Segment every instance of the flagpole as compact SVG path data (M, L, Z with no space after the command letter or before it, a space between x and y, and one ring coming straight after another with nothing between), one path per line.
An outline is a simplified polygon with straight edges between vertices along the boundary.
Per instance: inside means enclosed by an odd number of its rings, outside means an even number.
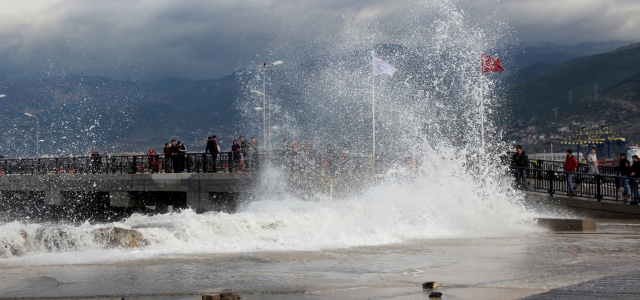
M481 68L480 72L481 80L481 92L480 105L481 125L481 151L484 152L484 76L482 70L483 62L481 56L481 65L480 63Z
M375 166L375 160L376 140L375 116L375 50L372 50L372 105L372 165Z

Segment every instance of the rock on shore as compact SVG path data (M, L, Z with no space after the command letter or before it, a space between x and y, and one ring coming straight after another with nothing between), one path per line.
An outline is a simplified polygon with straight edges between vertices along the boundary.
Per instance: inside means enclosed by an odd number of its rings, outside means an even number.
M105 228L101 228L94 230L94 242L96 243L105 245L106 247L117 248L133 248L137 247L146 246L150 244L139 231L131 229L127 229L118 227L107 227Z

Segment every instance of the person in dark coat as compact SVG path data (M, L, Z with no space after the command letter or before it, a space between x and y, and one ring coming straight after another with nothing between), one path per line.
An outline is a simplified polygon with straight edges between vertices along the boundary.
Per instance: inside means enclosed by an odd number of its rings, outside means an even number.
M232 148L231 148L233 164L235 169L238 170L239 166L242 149L240 145L237 140L233 140Z
M516 152L513 157L514 164L516 168L516 181L521 183L523 188L527 188L526 169L528 166L528 159L526 154L522 149L521 145L516 145Z
M217 172L217 164L218 156L219 152L217 143L217 139L216 135L213 135L207 144L207 146L206 151L211 154L212 164L213 168L213 172Z
M170 143L165 143L164 150L163 148L164 158L164 167L165 173L167 173L171 172L171 168L169 165L172 157L171 150L171 146L168 144Z
M93 148L91 156L92 164L92 173L96 174L94 173L100 172L101 162L101 155L96 151L98 150L94 149Z
M640 196L638 192L638 184L640 180L640 162L637 155L633 155L632 158L633 163L630 168L629 170L629 174L632 179L631 184L631 188L633 191L634 196L634 200L629 204L637 205L640 201Z
M170 149L172 161L173 172L179 172L179 166L178 157L179 149L176 141L172 139L171 143L171 147Z
M178 146L180 166L181 172L183 172L186 165L187 172L190 172L191 168L188 157L187 156L187 149L185 145L179 141L178 142Z
M179 141L177 143L177 168L176 172L180 173L184 172L186 160L186 154L187 150L185 145Z
M629 183L630 167L631 165L629 161L626 156L626 153L621 153L620 156L619 168L618 169L622 178L621 182L621 186L623 189L623 198L625 201L629 200L631 192L630 189Z

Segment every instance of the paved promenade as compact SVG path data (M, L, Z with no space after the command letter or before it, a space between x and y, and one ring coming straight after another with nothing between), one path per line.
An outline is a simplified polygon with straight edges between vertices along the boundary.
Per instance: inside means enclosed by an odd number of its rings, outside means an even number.
M545 193L526 191L526 197L527 203L531 205L538 210L543 206L556 206L570 208L582 215L586 217L597 218L637 219L640 219L640 205L631 205L627 202L619 201L604 200L598 201L592 197L569 196L558 194L551 196Z
M523 299L531 300L538 299L578 299L582 300L599 299L640 299L640 271L630 273L605 277L589 281L556 289L540 294L528 297Z

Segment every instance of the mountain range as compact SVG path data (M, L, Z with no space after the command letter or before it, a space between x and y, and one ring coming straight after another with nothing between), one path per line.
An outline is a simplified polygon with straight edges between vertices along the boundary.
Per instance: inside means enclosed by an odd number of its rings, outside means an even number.
M224 147L230 147L229 141L239 134L259 135L258 118L249 122L245 113L238 109L238 101L243 101L242 71L218 79L194 81L173 78L155 82L136 82L97 76L83 76L73 75L35 79L0 80L0 93L8 95L0 100L0 154L10 157L27 157L35 155L36 130L39 136L41 153L47 155L86 155L96 146L101 153L145 152L150 146L160 152L163 145L173 139L182 140L191 151L203 151L207 135L220 135ZM520 68L505 80L506 105L516 121L505 127L509 138L518 139L525 137L517 132L532 126L540 129L542 122L549 122L550 116L572 119L595 118L593 111L609 111L604 119L612 123L621 121L612 107L626 107L632 112L635 108L639 76L634 58L640 50L636 47L584 57L584 55L609 51L619 46L622 42L611 42L563 46L546 43L538 43L527 46L509 61L509 69ZM535 134L553 135L552 129L536 130ZM597 101L592 101L594 84L598 84ZM38 131L35 119L23 114L38 115ZM295 95L280 105L287 106L288 102L301 95ZM318 67L309 61L305 66ZM568 103L570 90L573 103ZM391 47L393 51L401 51L399 47ZM632 119L622 119L634 124ZM403 68L410 68L407 62Z
M578 58L558 64L537 63L521 69L514 77L521 79L501 93L512 116L511 124L505 124L505 130L510 139L524 142L537 151L548 148L550 143L558 143L567 138L569 134L585 126L595 128L606 124L617 134L625 138L634 145L640 141L640 117L637 113L640 109L640 43L635 43L609 52Z

